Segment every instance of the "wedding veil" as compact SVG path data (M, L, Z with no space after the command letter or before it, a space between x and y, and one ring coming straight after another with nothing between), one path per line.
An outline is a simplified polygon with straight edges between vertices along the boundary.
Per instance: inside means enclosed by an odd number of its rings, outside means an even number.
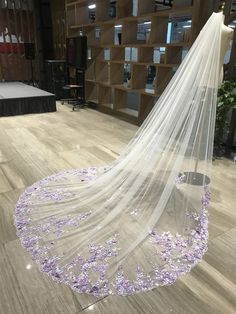
M217 94L217 89L219 84L221 40L223 17L222 13L213 13L155 106L145 121L120 157L111 164L105 167L64 171L43 179L27 189L20 198L16 206L15 223L22 244L30 253L41 269L58 282L63 282L78 292L99 295L117 294L126 295L149 290L161 285L171 284L200 261L207 248L208 233L207 229L209 194L208 187L210 180Z

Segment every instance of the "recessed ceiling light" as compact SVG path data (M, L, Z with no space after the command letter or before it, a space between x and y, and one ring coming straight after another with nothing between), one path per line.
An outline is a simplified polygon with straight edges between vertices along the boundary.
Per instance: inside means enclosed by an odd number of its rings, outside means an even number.
M96 4L92 4L87 7L90 9L95 9L96 8Z

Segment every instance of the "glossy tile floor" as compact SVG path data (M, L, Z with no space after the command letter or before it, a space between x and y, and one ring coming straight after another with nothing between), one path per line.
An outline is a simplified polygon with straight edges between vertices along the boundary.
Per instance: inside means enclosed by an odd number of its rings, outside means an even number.
M136 131L137 127L125 122L89 109L72 112L71 108L58 104L58 112L45 114L0 118L0 314L75 314L82 313L123 314L148 313L163 314L168 313L189 314L196 313L203 314L207 313L211 314L222 313L227 314L236 313L236 164L229 160L222 160L214 162L212 183L212 194L213 198L210 209L210 235L209 250L204 259L191 273L185 276L174 285L155 289L154 291L129 297L121 297L111 296L100 299L85 295L76 294L66 286L57 284L39 271L17 239L13 222L14 205L24 188L43 177L64 169L103 165L110 162L117 157L126 144Z

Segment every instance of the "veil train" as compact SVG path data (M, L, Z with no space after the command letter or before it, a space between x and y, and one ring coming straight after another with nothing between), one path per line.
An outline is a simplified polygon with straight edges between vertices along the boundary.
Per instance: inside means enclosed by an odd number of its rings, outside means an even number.
M41 270L57 281L68 285L77 292L92 294L98 296L112 294L128 295L139 292L151 290L155 287L174 283L180 276L190 271L202 258L207 249L208 233L208 215L207 208L210 198L208 188L212 157L215 117L220 68L220 56L223 16L222 13L213 13L155 106L145 121L119 158L106 167L63 171L43 179L29 187L21 196L16 206L15 217L15 225L22 244L38 264Z

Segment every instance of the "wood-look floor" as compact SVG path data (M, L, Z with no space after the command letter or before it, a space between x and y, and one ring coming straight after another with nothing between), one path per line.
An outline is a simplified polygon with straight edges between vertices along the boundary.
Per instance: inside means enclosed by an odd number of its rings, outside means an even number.
M158 288L153 291L129 297L110 296L100 299L90 296L77 294L64 285L57 284L40 272L27 253L21 246L15 234L15 229L13 223L13 213L15 204L22 191L29 185L45 176L64 169L101 165L108 163L115 159L136 131L137 127L125 122L89 109L72 112L70 107L58 105L58 112L53 113L0 118L0 314L76 314L80 313L125 314L148 313L163 314L167 313L190 314L214 314L219 313L230 314L236 313L236 164L229 160L218 160L214 162L212 184L212 201L210 209L210 236L209 249L202 262L189 274L185 276L174 285Z

